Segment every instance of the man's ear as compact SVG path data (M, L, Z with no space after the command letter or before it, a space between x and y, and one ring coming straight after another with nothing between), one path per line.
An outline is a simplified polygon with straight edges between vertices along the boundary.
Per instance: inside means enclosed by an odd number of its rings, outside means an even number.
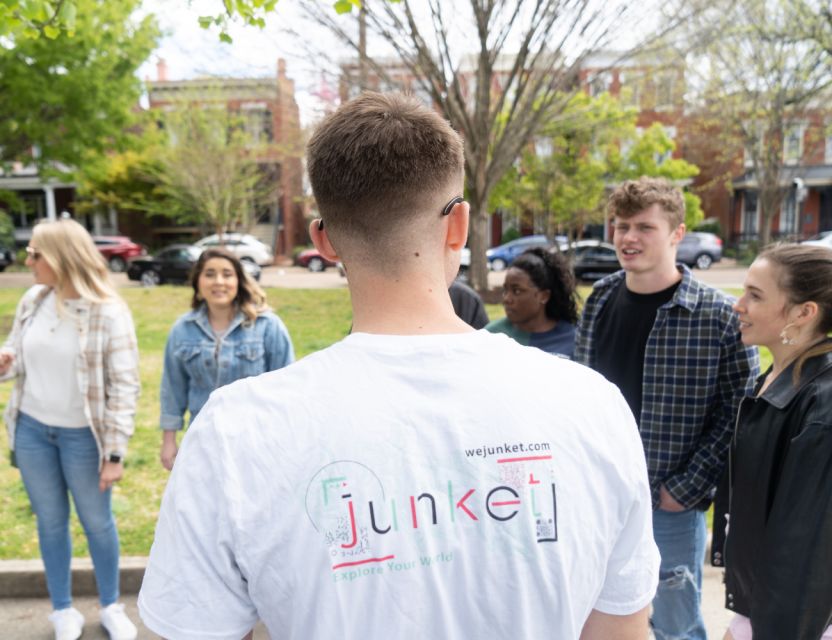
M448 217L448 228L446 238L446 246L454 250L461 250L465 245L467 241L469 224L470 206L468 202L464 201L458 203L452 208Z
M672 244L676 245L681 242L685 235L686 231L686 225L682 222L674 231L672 235Z
M339 258L328 237L327 231L322 225L320 220L316 219L310 223L309 232L313 244L322 257L332 262L337 262Z

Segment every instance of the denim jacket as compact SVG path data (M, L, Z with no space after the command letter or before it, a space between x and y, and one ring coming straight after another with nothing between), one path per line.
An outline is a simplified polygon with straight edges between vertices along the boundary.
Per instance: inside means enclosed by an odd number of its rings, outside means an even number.
M284 323L272 312L261 313L251 325L244 324L245 316L239 311L223 336L218 339L211 328L207 313L207 308L204 304L199 308L185 314L174 323L166 344L160 397L161 403L160 427L164 430L177 430L183 428L183 417L187 409L192 421L215 389L240 379L281 368L293 362L294 352L290 337Z

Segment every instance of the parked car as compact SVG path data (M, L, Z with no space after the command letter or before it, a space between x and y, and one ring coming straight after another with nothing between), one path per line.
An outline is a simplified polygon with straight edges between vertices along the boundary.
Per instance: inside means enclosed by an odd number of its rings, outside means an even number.
M535 247L548 247L552 245L549 239L544 235L533 235L521 237L490 249L486 250L486 257L490 268L495 271L501 271L506 269L514 260L518 256L526 250Z
M13 263L15 260L15 258L13 250L2 246L0 246L0 272L4 271L6 267Z
M818 246L823 246L832 249L832 231L823 231L816 235L803 242L802 244Z
M696 268L704 270L709 269L714 262L719 262L722 258L722 239L713 233L703 232L688 232L679 244L677 251L677 261Z
M216 247L221 246L233 253L242 260L261 265L269 265L273 263L274 257L270 247L253 236L248 234L232 233L222 234L222 239L216 234L207 236L194 243L194 246L201 248Z
M620 270L621 266L617 257L615 247L611 244L597 240L583 240L572 243L572 261L574 274L578 280L593 281ZM562 245L561 250L568 248Z
M139 281L145 286L153 286L164 283L179 284L187 284L191 271L202 252L203 248L185 244L175 244L164 248L153 256L132 259L128 264L127 275L130 280ZM241 260L243 267L250 276L259 281L262 269L251 261Z
M337 266L337 263L329 260L325 258L319 253L317 249L312 248L303 251L297 255L296 260L295 259L297 265L308 268L312 272L323 272L326 268Z
M129 259L147 254L145 248L133 242L129 237L123 236L93 236L94 243L107 261L110 269L114 272L123 272L127 267Z

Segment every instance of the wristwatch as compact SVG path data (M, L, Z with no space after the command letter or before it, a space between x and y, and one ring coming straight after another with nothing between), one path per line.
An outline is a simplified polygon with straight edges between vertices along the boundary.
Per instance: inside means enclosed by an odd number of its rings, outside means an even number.
M122 456L117 454L110 454L108 461L112 463L120 463L122 460Z

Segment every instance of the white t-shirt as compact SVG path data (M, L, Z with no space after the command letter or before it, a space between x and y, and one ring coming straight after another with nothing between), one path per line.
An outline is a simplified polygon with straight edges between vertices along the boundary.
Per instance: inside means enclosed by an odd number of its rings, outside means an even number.
M84 410L84 397L80 388L78 378L80 350L77 315L81 300L65 300L62 315L58 312L55 292L51 292L42 301L23 337L22 352L25 374L20 410L44 424L55 427L82 427L90 425Z
M651 504L643 450L632 415L617 389L588 368L515 343L505 336L473 331L467 334L424 336L354 335L283 370L240 381L215 392L186 435L164 498L138 606L146 626L166 638L240 638L261 618L274 639L356 638L361 640L413 638L577 638L592 608L620 616L638 611L651 602L657 582L659 556L652 537Z

